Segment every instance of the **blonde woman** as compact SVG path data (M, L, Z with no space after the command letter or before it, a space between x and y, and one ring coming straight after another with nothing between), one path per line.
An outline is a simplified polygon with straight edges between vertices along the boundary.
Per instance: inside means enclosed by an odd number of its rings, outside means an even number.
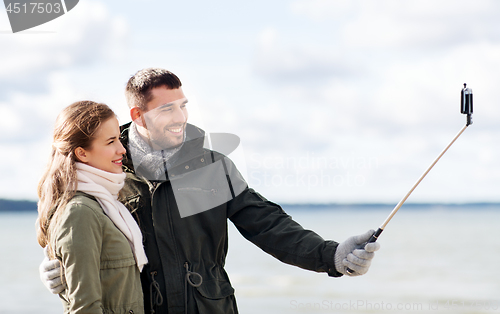
M60 294L65 313L144 313L143 296L140 279L140 272L147 261L142 242L141 231L130 213L117 199L118 192L124 185L125 175L122 171L122 155L126 152L119 139L120 134L118 121L112 110L106 105L88 101L82 101L73 104L64 109L57 118L53 138L51 157L38 187L39 202L38 206L37 235L38 243L45 248L50 258L56 258L61 262L68 287Z

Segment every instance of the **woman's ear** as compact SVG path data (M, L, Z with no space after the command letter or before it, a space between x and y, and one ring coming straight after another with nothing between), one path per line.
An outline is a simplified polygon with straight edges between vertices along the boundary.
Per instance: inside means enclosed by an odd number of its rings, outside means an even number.
M77 147L75 150L75 157L76 157L78 161L83 162L85 162L84 163L88 161L88 156L85 150L81 147Z
M137 107L132 107L130 110L130 116L133 122L142 127L145 125L143 125L142 114L139 108Z

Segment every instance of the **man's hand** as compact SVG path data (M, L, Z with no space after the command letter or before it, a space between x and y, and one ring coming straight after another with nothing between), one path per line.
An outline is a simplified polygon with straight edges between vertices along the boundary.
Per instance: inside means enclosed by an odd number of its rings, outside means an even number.
M345 275L352 276L357 276L365 274L368 270L375 251L379 250L380 244L376 242L370 243L366 243L374 233L374 230L370 230L364 234L351 237L338 245L335 255L335 266L337 271ZM355 272L348 272L347 269L354 271Z
M67 288L66 283L65 277L59 260L56 259L52 260L48 260L47 247L43 249L45 257L39 267L40 278L42 282L49 291L54 294L59 294Z

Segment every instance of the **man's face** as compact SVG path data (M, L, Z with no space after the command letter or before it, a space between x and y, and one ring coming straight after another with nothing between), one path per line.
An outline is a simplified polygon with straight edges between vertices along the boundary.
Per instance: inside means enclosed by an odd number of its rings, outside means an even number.
M143 119L145 126L149 132L149 136L154 149L167 149L176 147L182 144L184 137L185 129L188 117L187 107L186 109L187 100L181 88L175 89L169 89L163 86L151 89L152 99L146 105L147 111L142 113Z

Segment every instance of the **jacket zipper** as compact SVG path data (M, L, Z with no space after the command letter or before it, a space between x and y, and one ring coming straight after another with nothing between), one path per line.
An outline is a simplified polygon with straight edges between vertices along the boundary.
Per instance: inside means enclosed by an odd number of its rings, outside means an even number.
M156 192L159 190L160 186L166 182L168 181L165 181L161 182L157 183L159 184L154 184L148 183L150 187L151 202L151 213L153 225L154 228L155 226L155 219L153 214L154 210L154 201ZM170 230L170 235L171 239L175 239L173 222L171 213L170 208L166 205L166 209L167 219L169 224ZM179 255L176 242L174 240L173 242L174 257L177 261ZM156 228L155 231L155 235L158 239L156 232ZM160 260L160 265L163 265L162 264ZM167 204L168 204L168 198L167 200ZM167 282L164 283L167 285Z

